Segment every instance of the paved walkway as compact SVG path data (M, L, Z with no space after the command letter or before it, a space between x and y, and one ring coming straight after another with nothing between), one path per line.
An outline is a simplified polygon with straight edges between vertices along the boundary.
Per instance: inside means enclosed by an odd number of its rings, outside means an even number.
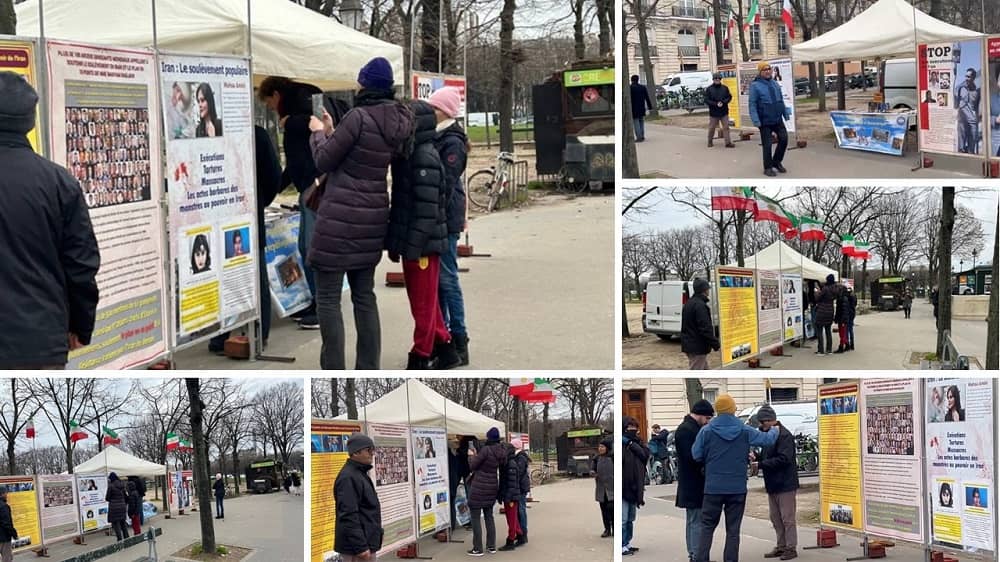
M640 174L644 177L667 178L767 178L763 174L758 133L749 141L736 143L737 149L726 149L720 141L713 149L706 148L707 120L705 129L694 129L648 123L646 141L637 145ZM900 157L835 148L832 141L810 141L806 148L789 150L784 163L789 172L781 176L782 179L807 178L877 178L916 179L957 178L982 179L980 162L960 158L934 155L935 167L911 172L918 163L915 149ZM795 146L794 140L790 140L790 148Z
M214 520L217 543L255 549L248 559L257 562L303 562L303 496L292 496L282 492L263 495L253 495L225 500L226 519ZM150 525L163 529L163 535L157 538L157 552L161 562L179 560L170 555L192 543L200 541L200 520L198 512L191 512L169 519L157 515L142 528L147 531ZM87 546L75 545L71 541L59 543L49 548L51 560L62 560L114 542L114 536L100 532L86 536ZM134 562L147 556L148 545L144 543L107 557L101 558L100 562ZM15 557L15 562L27 562L38 559L33 552L24 552Z

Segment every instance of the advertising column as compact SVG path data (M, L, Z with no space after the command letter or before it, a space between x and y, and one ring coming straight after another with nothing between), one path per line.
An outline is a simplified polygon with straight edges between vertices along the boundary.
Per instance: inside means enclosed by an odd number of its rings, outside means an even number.
M1000 36L995 36L987 39L988 66L988 74L985 79L988 86L989 98L989 111L988 127L990 134L991 143L989 155L995 158L1000 157Z
M758 351L762 353L780 345L782 341L782 327L783 317L781 309L782 297L780 287L780 274L776 271L757 270L757 301L756 305L758 314Z
M985 142L986 136L983 125L985 106L983 91L987 89L987 77L983 75L983 41L978 39L958 42L927 44L918 45L917 69L919 104L919 141L921 150L949 154L983 155L986 149Z
M825 525L857 530L862 529L861 457L860 424L858 409L859 384L855 382L824 385L819 389L819 459L820 481L820 522Z
M24 76L27 82L37 89L38 85L35 67L35 43L30 41L0 39L0 71L9 71ZM33 150L37 153L41 153L40 130L37 126L27 135ZM36 117L36 123L41 127L41 120Z
M77 493L74 475L42 475L38 477L42 496L41 527L42 536L47 544L78 535L80 531L80 519L76 501Z
M174 269L175 309L173 313L175 345L180 346L242 325L257 315L257 249L254 167L254 132L252 120L252 80L248 61L241 58L221 58L160 56L166 140L166 170L169 196L170 248Z
M107 489L107 473L90 473L88 474L76 474L77 482L77 489L80 499L79 506L82 529L84 533L100 530L109 527L108 516L108 504L105 500Z
M924 513L922 507L923 492L920 449L922 438L922 410L920 400L920 382L916 379L863 379L861 385L861 413L862 459L865 506L864 529L877 535L922 543L924 539Z
M353 433L362 431L360 423L313 419L311 423L311 432L310 436L311 448L310 460L311 464L311 551L310 558L311 562L322 562L336 558L334 548L336 506L333 493L335 480L348 459L347 448L348 437Z
M933 544L969 551L993 551L995 542L994 515L995 503L994 394L994 388L992 379L927 379L922 381L926 386L926 452L928 497L931 505L931 536Z
M0 487L7 491L7 502L10 508L14 527L18 532L18 538L12 541L14 552L36 548L41 546L41 530L36 491L34 479L30 476L0 476Z
M802 280L799 274L783 274L781 276L783 337L785 341L797 339L802 336L803 323L802 310Z
M52 41L47 43L50 78L49 99L51 160L65 167L81 186L100 249L101 265L97 278L100 297L91 345L69 353L68 369L120 369L143 365L163 355L167 350L162 238L165 231L164 218L159 202L162 196L160 122L156 109L154 56L150 51L98 47Z
M419 518L419 534L422 535L450 527L450 507L447 438L446 430L442 428L413 427L411 431L413 442L413 453L416 490Z
M718 303L719 301L720 347L723 366L725 366L754 355L758 352L758 342L757 335L758 323L756 307L755 278L754 271L750 269L717 267L716 272Z
M382 526L384 530L383 548L378 553L379 557L416 540L414 525L414 486L410 479L412 454L410 450L411 441L409 428L405 425L370 423L366 426L368 436L372 438L376 446L373 469L371 473L380 502L382 511Z

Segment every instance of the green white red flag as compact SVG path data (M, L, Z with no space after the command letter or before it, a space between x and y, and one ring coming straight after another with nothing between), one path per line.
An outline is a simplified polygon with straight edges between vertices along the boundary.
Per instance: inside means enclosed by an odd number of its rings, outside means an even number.
M826 236L823 230L823 223L816 219L804 216L800 218L800 239L804 241L821 241L826 239Z
M535 378L533 385L533 390L529 393L518 397L523 401L529 403L556 403L556 396L554 388L552 387L549 379Z
M174 450L178 449L180 442L179 437L174 432L170 432L166 434L166 451Z
M761 20L760 17L758 0L751 0L747 17L744 23L744 28L747 29L752 25L759 25Z
M843 255L853 256L855 249L855 239L853 234L845 234L841 236L841 246Z
M732 187L734 186L723 187L713 186L711 193L711 207L713 211L733 210L754 211L754 201L750 189L745 187Z
M194 450L191 442L187 440L182 439L179 441L178 450L181 452L190 452Z
M731 3L729 7L729 12L725 38L726 47L731 49L733 38L733 31L736 24L737 18L734 7L734 4Z
M781 17L786 27L790 39L795 39L794 24L794 20L792 14L792 9L791 0L783 0L783 7Z
M855 241L855 247L852 256L859 259L866 260L870 258L870 243L868 242L857 240L859 241Z
M105 425L103 428L103 445L113 445L120 444L121 440L117 432L110 428Z
M30 439L34 439L36 435L35 430L34 424L33 417L30 417L27 423L25 430L25 434L26 438Z
M706 24L706 33L704 41L704 50L708 51L712 38L715 32L714 19L710 10L707 10L708 14Z
M69 425L70 429L70 434L69 438L71 443L75 443L78 441L83 440L89 438L86 432L80 428L79 424L76 420L71 420Z
M777 223L782 231L792 228L795 216L785 211L778 202L763 195L755 191L753 195L754 199L754 218L755 222L771 221Z
M533 389L535 379L526 377L511 377L509 383L509 389L508 394L512 396L518 397L522 395L530 393Z

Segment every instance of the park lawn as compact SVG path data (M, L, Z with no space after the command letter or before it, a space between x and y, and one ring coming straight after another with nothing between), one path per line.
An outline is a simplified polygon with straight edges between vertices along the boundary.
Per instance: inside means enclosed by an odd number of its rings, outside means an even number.
M487 127L483 126L469 126L466 131L471 143L487 143ZM533 139L533 131L530 126L518 125L514 125L514 141L529 141ZM494 144L499 144L499 126L489 126L489 141Z

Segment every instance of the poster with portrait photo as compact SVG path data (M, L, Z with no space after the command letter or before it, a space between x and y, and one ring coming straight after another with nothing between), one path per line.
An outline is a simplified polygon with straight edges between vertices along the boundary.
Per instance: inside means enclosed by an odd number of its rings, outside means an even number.
M980 38L962 41L917 45L917 63L918 93L923 95L919 104L919 142L921 150L949 154L983 155L988 148L986 144L985 99L989 93L987 77L983 75L984 42Z
M107 489L107 473L79 473L75 475L77 480L77 490L80 500L78 504L82 529L84 533L100 530L110 527L108 519L108 504L105 500Z
M991 138L990 149L991 157L1000 158L1000 35L987 38L988 73L985 78L988 86L989 98L989 117L987 123Z
M416 536L415 491L414 484L410 476L412 472L412 449L413 438L408 426L397 424L366 423L365 432L374 442L376 446L373 468L370 474L382 507L382 524L384 531L383 549L378 552L379 557L415 540Z
M163 101L167 136L168 140L175 140L199 138L223 137L222 100L219 94L222 90L222 84L216 81L190 82L175 80L168 85L164 82Z
M780 271L757 270L757 284L758 340L758 346L759 352L764 352L781 345L783 329L782 327L783 317L781 309L781 304Z
M67 474L63 475L38 475L42 498L41 507L41 530L43 541L52 542L79 534L80 530L80 522L76 499L78 494L74 475Z
M449 527L451 515L448 476L448 465L447 434L445 428L413 427L411 431L413 438L413 450L415 481L418 503L418 527L420 536Z

